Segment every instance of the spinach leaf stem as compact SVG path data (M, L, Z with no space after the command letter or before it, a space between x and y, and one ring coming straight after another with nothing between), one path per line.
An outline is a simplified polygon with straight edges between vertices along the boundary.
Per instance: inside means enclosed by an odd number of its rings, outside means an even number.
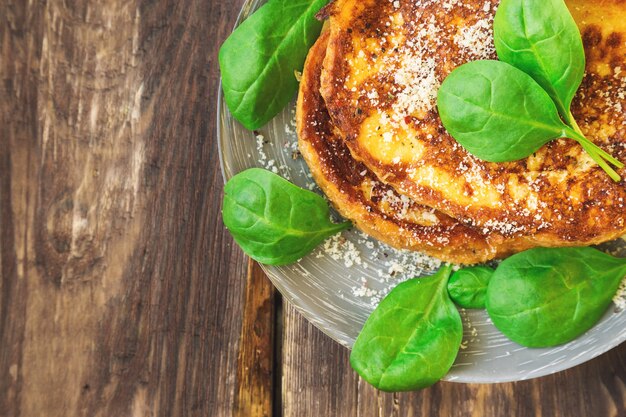
M568 127L564 129L563 136L577 141L590 156L614 181L618 182L622 179L617 172L607 164L607 162L619 169L623 168L624 164L603 150L597 145L586 138L573 118L572 119L574 123L574 127Z

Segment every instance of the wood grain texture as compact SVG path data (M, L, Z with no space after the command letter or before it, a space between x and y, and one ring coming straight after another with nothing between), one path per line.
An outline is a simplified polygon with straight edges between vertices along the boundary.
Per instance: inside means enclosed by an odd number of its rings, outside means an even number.
M1 289L0 306L0 416L155 416L228 415L232 408L241 310L246 261L222 227L219 210L222 187L215 136L216 62L218 43L230 29L240 5L236 2L174 1L1 0L0 5L1 90L0 115Z
M274 386L274 365L275 295L276 291L260 267L256 262L249 260L247 277L245 302L243 313L237 371L237 378L234 407L234 417L271 417L273 412Z
M539 380L491 386L442 383L415 394L382 394L365 384L349 367L348 352L305 321L290 305L274 317L270 305L282 305L258 270L243 256L221 224L220 211L222 187L216 137L217 49L230 31L243 1L191 0L0 0L0 417L147 416L225 416L238 415L305 416L626 416L626 345L580 367Z

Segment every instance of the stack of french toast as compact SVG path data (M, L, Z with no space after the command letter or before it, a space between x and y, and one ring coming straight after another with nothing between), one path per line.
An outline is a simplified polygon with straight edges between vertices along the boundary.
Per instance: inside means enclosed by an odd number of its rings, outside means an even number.
M498 0L335 0L319 13L326 22L320 38L310 51L302 74L297 109L297 126L300 150L316 181L337 210L366 233L394 247L420 251L448 262L472 264L499 258L533 247L584 246L610 241L626 234L626 183L613 181L574 140L554 140L527 158L513 162L497 163L482 161L469 153L447 133L440 120L437 107L437 90L450 71L472 60L497 59L493 38L493 22ZM621 161L626 161L626 8L621 0L570 0L566 2L579 27L585 48L586 74L571 109L586 137Z

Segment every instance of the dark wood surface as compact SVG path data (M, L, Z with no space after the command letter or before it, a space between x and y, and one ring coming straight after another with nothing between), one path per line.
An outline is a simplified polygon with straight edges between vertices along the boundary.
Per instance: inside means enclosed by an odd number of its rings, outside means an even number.
M515 416L626 416L626 344L575 369L537 380L501 385L468 385L441 383L415 394L383 394L366 385L349 369L348 352L318 331L281 300L257 266L246 259L225 230L220 219L221 179L216 138L217 50L233 26L243 0L0 0L0 417L143 416Z

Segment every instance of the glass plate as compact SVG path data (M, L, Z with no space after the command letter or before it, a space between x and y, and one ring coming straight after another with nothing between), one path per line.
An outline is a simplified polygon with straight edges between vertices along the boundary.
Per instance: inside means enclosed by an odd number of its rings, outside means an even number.
M347 347L351 347L365 321L381 297L401 280L432 273L440 265L437 260L418 254L394 250L352 229L325 243L326 249L319 249L296 264L283 267L261 266L285 299L297 308L304 317L330 337ZM591 330L571 343L548 349L531 349L522 347L506 339L491 323L485 311L462 310L464 325L463 346L452 369L443 380L470 383L491 383L523 380L542 376L570 368L596 357L626 340L626 314L612 306L600 322ZM225 181L246 168L257 167L273 169L302 188L316 189L302 158L296 158L295 102L291 103L284 111L256 133L247 130L233 119L225 104L220 86L218 101L218 137L221 166ZM237 25L266 1L260 0L247 0L242 8ZM626 256L624 241L620 240L607 245L613 252Z

